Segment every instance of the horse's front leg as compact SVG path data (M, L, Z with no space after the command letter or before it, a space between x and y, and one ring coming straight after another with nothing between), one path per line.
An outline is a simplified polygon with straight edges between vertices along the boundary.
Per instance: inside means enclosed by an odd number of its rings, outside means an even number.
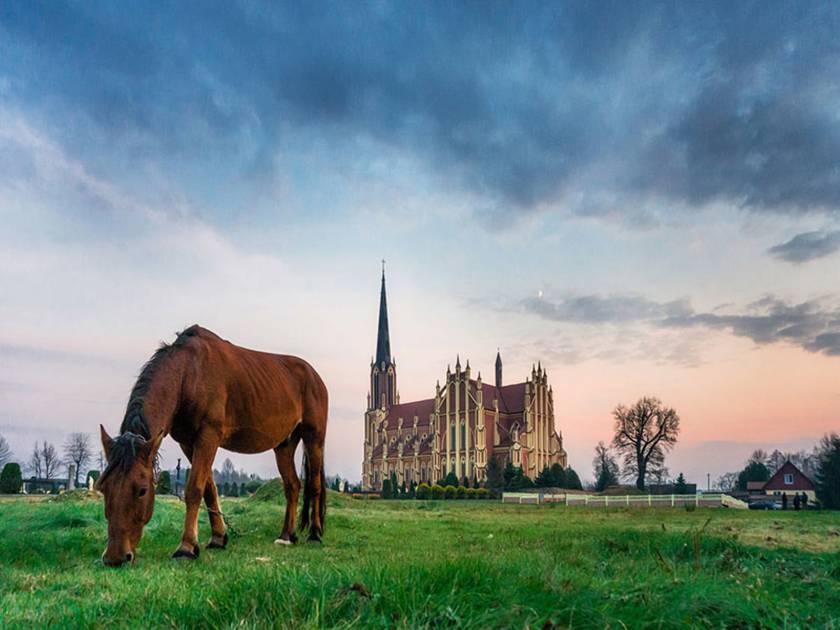
M180 545L173 555L173 558L185 558L194 559L198 558L200 551L198 543L198 513L208 479L212 477L212 466L217 448L217 444L208 440L200 440L193 446L190 475L186 485L184 495L186 506L186 511L183 534Z
M228 536L226 532L226 528L220 507L217 487L212 477L212 470L204 490L204 500L208 511L212 534L210 542L205 546L209 549L217 548L224 549L228 542Z

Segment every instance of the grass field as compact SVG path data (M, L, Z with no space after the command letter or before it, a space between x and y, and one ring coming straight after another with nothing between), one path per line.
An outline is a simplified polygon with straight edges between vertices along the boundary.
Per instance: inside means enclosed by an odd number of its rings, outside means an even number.
M106 526L101 501L79 498L0 500L0 625L5 628L105 626L157 627L161 626L337 628L361 627L570 628L707 627L840 628L840 514L677 509L600 511L581 508L503 505L493 502L396 502L360 501L330 494L325 545L273 546L282 514L279 502L231 498L222 504L232 529L231 544L225 551L203 551L198 562L169 560L180 536L183 506L174 500L160 498L133 567L106 569L97 562L105 544ZM208 540L207 516L202 514L202 540Z

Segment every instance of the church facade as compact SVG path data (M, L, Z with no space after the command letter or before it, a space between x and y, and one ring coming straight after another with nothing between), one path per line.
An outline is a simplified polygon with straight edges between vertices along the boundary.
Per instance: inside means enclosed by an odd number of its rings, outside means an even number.
M365 490L381 491L383 481L395 473L398 483L433 483L452 472L461 480L484 482L490 458L496 458L502 468L509 462L520 467L527 476L534 478L546 467L556 463L567 468L567 458L560 433L555 429L553 395L546 369L534 366L525 381L504 385L501 355L496 354L494 382L483 382L480 372L474 375L468 360L463 368L458 357L454 371L448 366L443 381L436 384L432 398L410 402L401 402L397 385L397 367L390 348L385 280L383 269L380 302L376 354L370 366L370 386L364 418L364 459L362 469L362 485Z

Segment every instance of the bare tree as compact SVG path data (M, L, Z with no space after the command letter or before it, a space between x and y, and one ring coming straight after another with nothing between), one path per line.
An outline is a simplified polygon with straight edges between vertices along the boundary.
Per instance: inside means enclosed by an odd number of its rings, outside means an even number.
M88 464L92 457L92 451L88 434L77 432L68 435L64 445L64 460L67 465L75 464L75 485L78 486L79 482L79 475L82 467Z
M619 467L609 449L601 440L595 448L595 455L593 459L593 469L595 480L595 490L601 492L610 486L618 484L618 479L620 472Z
M739 473L729 472L720 476L715 483L716 488L724 492L731 492L737 489Z
M623 458L623 477L630 479L635 478L636 487L644 491L646 478L649 473L656 477L667 476L667 471L664 467L665 452L671 449L676 442L680 427L680 420L674 408L666 408L659 399L651 397L643 397L630 408L620 405L612 412L615 419L615 434L613 440L613 446Z
M36 442L28 464L29 470L34 477L41 478L43 470L43 465L41 452L37 440Z
M759 463L767 467L771 457L767 452L762 449L756 449L750 456L746 464L755 463Z
M0 468L1 470L5 463L11 459L11 449L6 439L0 434Z
M61 460L55 447L45 440L41 449L41 461L43 478L48 479L53 479L58 471Z

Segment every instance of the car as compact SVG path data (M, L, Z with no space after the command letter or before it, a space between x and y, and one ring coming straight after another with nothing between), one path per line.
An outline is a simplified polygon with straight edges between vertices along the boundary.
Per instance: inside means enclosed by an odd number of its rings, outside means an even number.
M771 500L760 500L749 503L749 509L754 510L777 510L781 509L781 505L779 502Z

